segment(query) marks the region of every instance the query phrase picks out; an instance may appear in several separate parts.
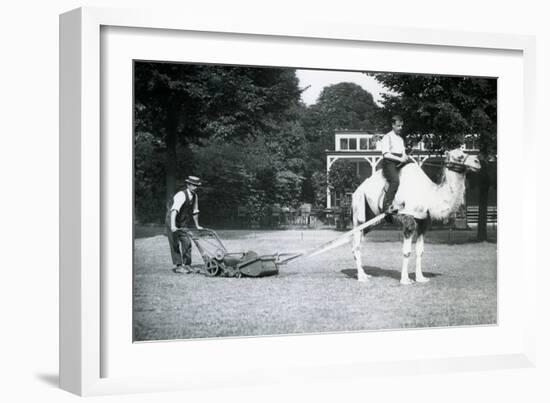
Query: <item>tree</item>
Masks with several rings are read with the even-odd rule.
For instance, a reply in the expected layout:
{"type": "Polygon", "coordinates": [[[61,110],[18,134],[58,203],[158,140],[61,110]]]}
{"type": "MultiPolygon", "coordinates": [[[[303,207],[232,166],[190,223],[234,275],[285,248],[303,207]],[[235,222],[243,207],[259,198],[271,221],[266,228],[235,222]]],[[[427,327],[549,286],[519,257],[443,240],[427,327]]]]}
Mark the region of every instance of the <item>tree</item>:
{"type": "Polygon", "coordinates": [[[260,217],[268,202],[263,196],[262,185],[269,186],[271,174],[264,174],[271,170],[272,165],[270,156],[262,140],[258,140],[251,142],[226,142],[220,139],[209,139],[203,145],[191,145],[194,170],[204,181],[200,193],[201,210],[207,212],[201,219],[207,224],[221,221],[236,216],[240,208],[245,208],[253,214],[259,215],[253,219],[260,217]]]}
{"type": "Polygon", "coordinates": [[[288,109],[299,102],[300,92],[295,70],[278,68],[256,68],[212,65],[136,62],[134,66],[135,70],[135,131],[149,133],[164,146],[165,156],[164,170],[166,175],[165,188],[166,199],[169,200],[174,193],[178,160],[178,147],[187,148],[203,139],[213,138],[227,141],[253,139],[259,135],[274,132],[288,109]]]}
{"type": "Polygon", "coordinates": [[[164,167],[164,148],[160,141],[151,134],[146,132],[137,132],[135,136],[134,175],[137,180],[134,181],[135,207],[135,215],[141,222],[155,222],[160,220],[159,213],[163,212],[165,201],[156,195],[162,194],[164,189],[163,184],[157,180],[165,176],[164,167]]]}
{"type": "Polygon", "coordinates": [[[375,131],[380,128],[380,120],[379,116],[380,108],[374,101],[372,95],[357,84],[344,82],[325,87],[322,91],[316,103],[308,108],[303,124],[306,129],[306,136],[310,143],[310,158],[317,171],[323,169],[324,154],[325,150],[334,148],[334,131],[340,129],[375,131]]]}
{"type": "Polygon", "coordinates": [[[219,223],[235,217],[240,209],[246,210],[249,218],[254,221],[259,222],[266,217],[271,206],[276,203],[285,206],[297,206],[300,199],[300,193],[303,177],[291,170],[286,169],[278,154],[271,152],[264,137],[260,136],[255,141],[239,142],[225,142],[219,139],[210,139],[200,146],[196,145],[191,146],[194,170],[202,178],[204,183],[201,190],[201,210],[209,212],[200,220],[206,222],[219,223]]]}
{"type": "Polygon", "coordinates": [[[313,205],[317,208],[325,208],[327,200],[327,191],[328,181],[327,174],[322,171],[317,171],[312,174],[310,179],[311,187],[311,192],[313,195],[313,205]]]}
{"type": "Polygon", "coordinates": [[[324,206],[326,202],[326,179],[325,150],[334,148],[334,134],[337,129],[352,130],[376,131],[380,130],[380,107],[375,103],[371,94],[356,84],[345,82],[328,86],[323,89],[316,103],[306,108],[302,115],[301,120],[307,143],[307,168],[305,172],[304,191],[304,198],[317,206],[324,206]]]}
{"type": "Polygon", "coordinates": [[[478,240],[482,241],[487,239],[487,208],[489,187],[496,184],[491,181],[489,164],[496,158],[497,138],[497,79],[469,77],[447,77],[443,76],[384,73],[374,73],[374,77],[394,94],[385,95],[383,101],[385,118],[389,121],[390,116],[397,113],[404,117],[406,124],[404,130],[408,145],[423,139],[426,135],[430,135],[428,145],[432,151],[437,152],[457,147],[463,143],[466,135],[476,135],[478,141],[482,168],[479,174],[479,207],[478,240]]]}
{"type": "Polygon", "coordinates": [[[355,164],[345,159],[339,159],[334,162],[331,167],[328,176],[328,183],[331,188],[338,193],[342,194],[353,191],[362,183],[356,172],[356,168],[355,164]]]}

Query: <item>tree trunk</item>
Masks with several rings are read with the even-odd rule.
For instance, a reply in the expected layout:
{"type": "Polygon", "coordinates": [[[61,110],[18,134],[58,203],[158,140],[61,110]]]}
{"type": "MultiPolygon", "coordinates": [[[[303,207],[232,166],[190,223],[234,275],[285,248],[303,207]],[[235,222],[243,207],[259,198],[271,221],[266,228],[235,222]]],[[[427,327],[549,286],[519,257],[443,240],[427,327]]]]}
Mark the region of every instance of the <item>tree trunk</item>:
{"type": "Polygon", "coordinates": [[[166,171],[166,195],[167,205],[171,204],[173,195],[174,195],[176,188],[176,178],[177,156],[176,150],[177,146],[177,115],[173,107],[169,107],[168,109],[166,125],[166,148],[167,146],[165,163],[166,171]]]}
{"type": "Polygon", "coordinates": [[[487,212],[489,192],[490,183],[489,179],[487,161],[481,161],[481,169],[479,173],[479,192],[478,205],[479,211],[478,218],[477,241],[485,241],[488,239],[487,232],[487,212]]]}

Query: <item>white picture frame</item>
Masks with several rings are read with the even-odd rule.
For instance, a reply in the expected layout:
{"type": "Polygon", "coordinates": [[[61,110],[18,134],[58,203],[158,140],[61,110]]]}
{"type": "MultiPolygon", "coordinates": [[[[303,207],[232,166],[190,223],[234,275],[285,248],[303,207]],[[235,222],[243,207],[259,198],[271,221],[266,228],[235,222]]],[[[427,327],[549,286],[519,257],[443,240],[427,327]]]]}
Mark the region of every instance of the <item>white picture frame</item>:
{"type": "MultiPolygon", "coordinates": [[[[331,380],[354,376],[529,367],[535,363],[535,323],[536,242],[528,242],[527,234],[536,234],[535,222],[520,218],[535,214],[530,192],[515,192],[521,206],[514,217],[506,217],[506,201],[499,208],[499,273],[504,273],[512,260],[503,258],[512,239],[508,231],[514,231],[517,241],[514,258],[521,266],[515,285],[510,275],[499,276],[499,325],[475,330],[465,328],[302,336],[152,343],[129,345],[110,319],[118,315],[112,309],[110,293],[118,292],[124,302],[131,284],[124,285],[125,277],[111,278],[103,269],[116,241],[106,237],[102,227],[106,218],[102,209],[109,204],[109,183],[115,175],[110,171],[106,147],[118,147],[101,136],[108,128],[104,120],[111,111],[106,108],[102,93],[108,92],[113,82],[102,80],[105,64],[103,47],[116,46],[116,40],[107,42],[101,33],[112,32],[131,37],[142,31],[144,41],[181,40],[178,34],[193,33],[193,41],[204,36],[251,41],[258,46],[296,46],[309,51],[317,42],[334,49],[373,46],[380,50],[395,47],[396,57],[402,52],[447,52],[451,57],[460,58],[463,52],[491,57],[510,56],[507,84],[521,99],[508,99],[499,92],[499,102],[510,102],[509,109],[521,104],[520,110],[503,130],[519,129],[522,140],[518,158],[522,162],[534,150],[535,41],[529,36],[362,26],[306,20],[281,24],[267,20],[207,19],[148,10],[121,10],[97,8],[82,8],[60,15],[60,382],[62,388],[80,395],[127,393],[237,385],[243,386],[275,382],[291,382],[295,379],[331,380]],[[416,355],[391,347],[404,342],[435,345],[432,351],[422,347],[416,355]],[[165,370],[155,376],[146,368],[131,370],[133,353],[149,370],[160,363],[165,370]],[[387,343],[378,356],[353,348],[366,344],[387,343]],[[465,340],[464,348],[445,350],[444,346],[448,340],[465,340]],[[521,297],[513,305],[509,291],[513,285],[521,297]],[[171,356],[187,357],[183,364],[166,359],[171,356]],[[337,350],[343,339],[350,347],[344,351],[337,350]],[[109,367],[116,360],[129,362],[125,365],[109,367]],[[294,352],[286,357],[284,351],[294,352]]],[[[506,144],[499,141],[499,173],[506,168],[506,144]]],[[[526,189],[535,188],[535,177],[523,178],[522,186],[526,189]]],[[[258,64],[270,62],[261,51],[252,53],[258,64]]],[[[216,55],[210,61],[227,62],[228,55],[216,55]]],[[[127,96],[120,106],[109,102],[109,107],[126,109],[127,96]]],[[[499,201],[509,195],[499,186],[499,201]]],[[[330,67],[314,60],[310,67],[330,67]]],[[[124,169],[116,174],[123,179],[130,171],[124,169]]],[[[129,155],[120,155],[126,162],[129,155]]]]}

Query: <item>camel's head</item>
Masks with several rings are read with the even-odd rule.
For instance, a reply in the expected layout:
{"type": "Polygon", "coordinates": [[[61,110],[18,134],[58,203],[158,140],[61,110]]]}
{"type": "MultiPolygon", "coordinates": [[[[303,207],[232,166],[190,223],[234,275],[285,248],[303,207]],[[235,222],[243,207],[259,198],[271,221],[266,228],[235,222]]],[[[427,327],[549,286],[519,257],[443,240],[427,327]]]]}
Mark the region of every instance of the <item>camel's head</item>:
{"type": "Polygon", "coordinates": [[[479,160],[477,156],[467,154],[461,148],[455,149],[446,153],[446,166],[450,169],[463,172],[467,171],[472,172],[477,172],[481,169],[481,165],[479,160]]]}

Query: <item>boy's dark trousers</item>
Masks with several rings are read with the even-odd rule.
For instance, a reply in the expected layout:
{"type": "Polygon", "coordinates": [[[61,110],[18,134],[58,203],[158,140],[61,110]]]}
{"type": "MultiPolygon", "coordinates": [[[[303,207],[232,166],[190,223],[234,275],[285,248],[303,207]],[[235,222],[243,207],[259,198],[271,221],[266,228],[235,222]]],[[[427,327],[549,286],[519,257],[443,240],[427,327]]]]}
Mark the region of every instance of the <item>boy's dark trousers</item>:
{"type": "Polygon", "coordinates": [[[401,163],[399,162],[387,159],[383,159],[382,164],[382,172],[384,176],[388,182],[389,186],[387,190],[384,198],[383,207],[383,211],[385,211],[391,206],[400,183],[399,178],[399,171],[401,167],[401,163]]]}

